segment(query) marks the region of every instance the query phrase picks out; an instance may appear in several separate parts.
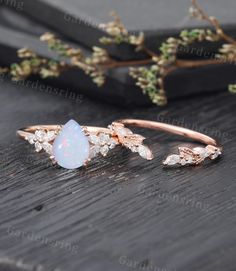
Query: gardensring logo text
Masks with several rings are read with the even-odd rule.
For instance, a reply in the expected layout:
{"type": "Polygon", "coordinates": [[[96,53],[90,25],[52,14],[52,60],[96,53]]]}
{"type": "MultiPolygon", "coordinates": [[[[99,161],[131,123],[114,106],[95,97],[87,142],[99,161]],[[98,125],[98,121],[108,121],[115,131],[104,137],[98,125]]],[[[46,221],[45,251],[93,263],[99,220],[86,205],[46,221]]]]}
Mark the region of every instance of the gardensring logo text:
{"type": "Polygon", "coordinates": [[[132,268],[136,270],[149,271],[175,271],[175,269],[170,269],[162,267],[158,267],[148,260],[140,261],[129,258],[127,256],[123,255],[119,257],[119,263],[122,265],[124,265],[130,268],[132,268]]]}
{"type": "Polygon", "coordinates": [[[66,250],[73,254],[74,255],[78,254],[78,246],[74,245],[70,244],[72,243],[62,241],[54,240],[50,240],[49,238],[45,237],[35,234],[32,232],[23,231],[18,229],[12,228],[14,227],[9,226],[7,230],[7,233],[11,236],[15,237],[17,239],[21,238],[26,239],[33,242],[38,242],[44,245],[46,245],[56,249],[61,249],[66,250]]]}
{"type": "Polygon", "coordinates": [[[0,0],[0,5],[2,5],[8,7],[13,8],[18,11],[22,11],[24,6],[24,2],[23,1],[11,0],[0,0]]]}

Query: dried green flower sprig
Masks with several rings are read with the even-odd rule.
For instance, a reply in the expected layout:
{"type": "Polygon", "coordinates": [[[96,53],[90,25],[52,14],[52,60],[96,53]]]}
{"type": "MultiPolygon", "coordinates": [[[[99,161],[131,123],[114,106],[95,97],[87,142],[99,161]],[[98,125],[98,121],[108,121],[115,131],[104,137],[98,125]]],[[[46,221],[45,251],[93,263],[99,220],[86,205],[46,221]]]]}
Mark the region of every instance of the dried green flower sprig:
{"type": "Polygon", "coordinates": [[[100,24],[100,28],[104,30],[110,37],[104,37],[100,38],[100,42],[105,45],[116,44],[127,43],[136,47],[136,51],[142,50],[142,48],[144,44],[144,33],[140,32],[138,36],[134,35],[130,35],[129,33],[121,21],[118,15],[113,11],[112,13],[111,11],[111,15],[114,19],[115,20],[106,24],[100,24]]]}
{"type": "Polygon", "coordinates": [[[153,65],[149,68],[142,67],[136,68],[130,68],[130,74],[133,78],[137,80],[137,86],[138,86],[142,89],[144,94],[147,94],[154,104],[163,105],[167,104],[167,100],[163,86],[163,81],[161,75],[160,76],[161,71],[158,65],[153,65]]]}
{"type": "Polygon", "coordinates": [[[59,62],[55,60],[49,60],[38,56],[29,49],[25,48],[18,50],[18,57],[24,59],[22,62],[13,64],[10,67],[9,71],[11,75],[13,80],[16,81],[23,80],[33,74],[39,74],[42,78],[53,77],[58,77],[65,66],[65,62],[59,62]]]}
{"type": "MultiPolygon", "coordinates": [[[[100,43],[104,46],[126,43],[133,47],[135,51],[141,51],[147,54],[147,58],[143,60],[123,61],[118,61],[112,58],[105,48],[93,47],[93,53],[89,56],[85,56],[80,48],[73,48],[59,39],[54,35],[50,33],[46,33],[39,39],[47,43],[49,50],[54,51],[57,55],[56,59],[49,59],[43,58],[29,49],[25,48],[18,50],[18,57],[23,61],[13,64],[8,68],[0,68],[0,73],[10,73],[13,80],[23,80],[34,74],[39,74],[42,78],[57,77],[64,71],[73,67],[76,67],[84,71],[93,81],[99,87],[105,83],[106,71],[113,68],[120,67],[130,67],[130,76],[136,81],[136,85],[140,87],[144,94],[148,96],[154,104],[163,105],[167,104],[167,99],[165,89],[165,77],[178,68],[194,68],[212,64],[229,63],[236,63],[236,40],[226,34],[215,17],[209,16],[198,4],[196,0],[192,0],[192,5],[189,11],[191,16],[196,19],[207,21],[214,29],[204,29],[182,30],[178,37],[171,37],[161,44],[158,54],[150,50],[145,45],[145,37],[143,33],[133,35],[129,33],[115,12],[111,12],[114,19],[114,21],[99,25],[108,35],[100,39],[100,43]],[[211,42],[224,41],[223,45],[213,59],[197,60],[184,60],[178,58],[178,52],[180,48],[189,46],[193,43],[207,41],[211,42]]],[[[231,84],[228,89],[233,93],[236,93],[236,85],[231,84]]]]}

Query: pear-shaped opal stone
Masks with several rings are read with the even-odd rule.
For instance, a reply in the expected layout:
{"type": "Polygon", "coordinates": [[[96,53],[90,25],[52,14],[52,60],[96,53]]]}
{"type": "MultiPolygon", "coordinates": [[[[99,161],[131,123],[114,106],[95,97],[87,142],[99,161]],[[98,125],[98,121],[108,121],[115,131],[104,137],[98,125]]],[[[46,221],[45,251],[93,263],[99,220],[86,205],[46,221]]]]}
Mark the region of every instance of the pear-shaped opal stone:
{"type": "Polygon", "coordinates": [[[89,156],[90,148],[88,139],[83,132],[79,124],[75,120],[71,120],[65,124],[62,129],[60,133],[54,141],[53,146],[52,152],[55,159],[58,164],[62,167],[68,169],[75,169],[80,167],[84,165],[84,163],[88,160],[89,156]]]}

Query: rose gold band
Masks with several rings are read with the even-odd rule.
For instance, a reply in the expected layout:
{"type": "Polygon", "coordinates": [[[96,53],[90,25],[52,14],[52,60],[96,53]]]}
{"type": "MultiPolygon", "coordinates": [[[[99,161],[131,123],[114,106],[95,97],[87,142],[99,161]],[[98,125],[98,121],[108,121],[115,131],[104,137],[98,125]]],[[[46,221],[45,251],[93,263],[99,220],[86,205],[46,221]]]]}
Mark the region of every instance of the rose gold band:
{"type": "MultiPolygon", "coordinates": [[[[183,147],[178,147],[178,153],[170,155],[163,162],[164,165],[198,165],[207,159],[214,160],[222,153],[222,147],[218,144],[216,140],[204,134],[185,128],[164,123],[146,120],[132,119],[123,119],[114,121],[114,122],[106,128],[89,126],[81,126],[82,130],[87,137],[90,143],[91,152],[96,149],[95,155],[90,156],[93,157],[98,154],[106,156],[108,151],[117,145],[121,145],[124,147],[129,149],[133,152],[137,153],[142,157],[148,160],[152,160],[153,156],[152,152],[147,146],[143,144],[145,137],[138,134],[134,134],[131,130],[124,126],[132,126],[162,131],[182,136],[186,138],[189,138],[207,145],[204,147],[197,147],[193,148],[183,147]]],[[[52,146],[55,139],[63,128],[63,125],[37,125],[24,128],[17,131],[18,136],[26,140],[31,144],[34,144],[38,152],[44,149],[47,153],[52,154],[52,146]]]]}
{"type": "Polygon", "coordinates": [[[185,128],[173,125],[152,121],[147,120],[131,119],[122,119],[115,122],[120,123],[126,126],[133,126],[137,127],[150,129],[154,130],[158,130],[182,136],[186,138],[189,138],[207,145],[206,147],[197,147],[193,148],[183,147],[178,147],[178,154],[173,154],[168,156],[162,163],[169,166],[178,165],[184,166],[185,165],[197,165],[201,163],[207,159],[213,160],[222,154],[222,147],[216,141],[216,140],[204,134],[185,128]]]}
{"type": "MultiPolygon", "coordinates": [[[[24,139],[26,136],[38,130],[53,131],[58,132],[62,129],[63,125],[37,125],[33,126],[29,126],[24,128],[19,129],[17,132],[17,134],[19,137],[24,139]]],[[[103,133],[107,134],[111,134],[111,131],[107,128],[100,127],[86,126],[81,126],[82,129],[86,132],[90,134],[103,133]]]]}
{"type": "Polygon", "coordinates": [[[204,134],[185,128],[173,125],[163,123],[159,122],[145,120],[135,119],[122,119],[117,121],[118,122],[123,124],[127,126],[127,125],[132,126],[150,129],[154,130],[158,130],[178,135],[195,140],[204,144],[208,145],[219,146],[216,141],[216,140],[204,134]]]}

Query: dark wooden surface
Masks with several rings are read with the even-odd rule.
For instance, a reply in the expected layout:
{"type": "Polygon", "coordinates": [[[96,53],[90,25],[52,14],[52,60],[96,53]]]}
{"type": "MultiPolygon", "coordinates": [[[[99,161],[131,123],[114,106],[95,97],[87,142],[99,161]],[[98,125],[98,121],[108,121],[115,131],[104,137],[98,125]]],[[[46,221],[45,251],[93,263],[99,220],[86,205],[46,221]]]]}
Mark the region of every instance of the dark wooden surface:
{"type": "Polygon", "coordinates": [[[20,87],[1,79],[0,90],[0,168],[0,271],[17,270],[33,270],[39,265],[43,266],[43,270],[84,271],[166,270],[171,271],[234,271],[236,263],[236,173],[235,145],[236,125],[236,96],[225,93],[170,102],[169,106],[162,109],[155,108],[123,109],[81,97],[78,103],[62,96],[49,94],[26,86],[20,87]],[[18,128],[27,125],[45,123],[64,123],[73,117],[81,124],[105,126],[115,119],[123,117],[143,118],[153,120],[163,120],[169,123],[183,125],[219,138],[224,145],[224,156],[216,162],[196,167],[166,170],[161,165],[162,159],[178,144],[184,144],[181,138],[157,132],[136,130],[149,138],[147,142],[153,150],[156,158],[148,162],[125,150],[117,148],[106,158],[97,158],[87,168],[71,171],[51,166],[45,155],[35,154],[32,147],[16,138],[15,133],[18,128]],[[6,259],[13,263],[21,261],[33,268],[7,268],[6,259]]]}

